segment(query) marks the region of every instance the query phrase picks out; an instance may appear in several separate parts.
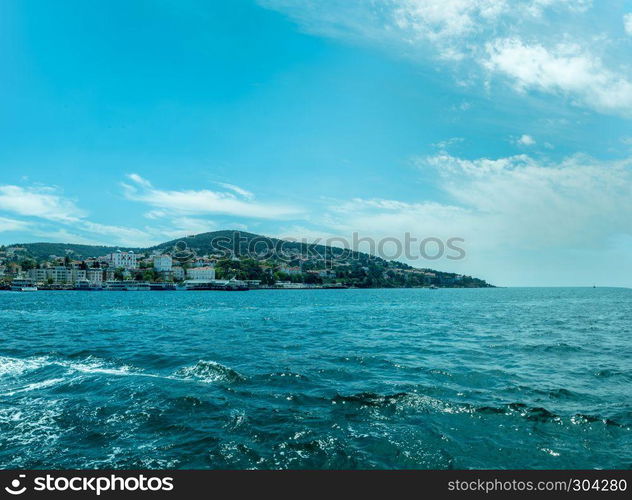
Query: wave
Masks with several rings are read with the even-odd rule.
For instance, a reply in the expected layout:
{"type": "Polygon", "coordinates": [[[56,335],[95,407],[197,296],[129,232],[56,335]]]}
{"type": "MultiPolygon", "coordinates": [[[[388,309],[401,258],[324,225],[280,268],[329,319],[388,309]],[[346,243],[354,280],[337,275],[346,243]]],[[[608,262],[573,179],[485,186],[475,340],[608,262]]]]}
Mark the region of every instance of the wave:
{"type": "Polygon", "coordinates": [[[11,377],[16,377],[22,375],[23,373],[37,369],[41,367],[43,358],[22,359],[18,358],[13,358],[2,356],[0,356],[0,377],[10,376],[11,377]]]}
{"type": "MultiPolygon", "coordinates": [[[[0,408],[0,448],[8,448],[20,446],[27,450],[39,446],[43,443],[53,444],[59,439],[63,432],[59,424],[59,418],[63,415],[62,401],[36,398],[19,405],[10,405],[0,408]]],[[[30,453],[26,450],[24,454],[30,453]]]]}
{"type": "Polygon", "coordinates": [[[632,379],[629,372],[624,371],[615,369],[611,369],[605,368],[594,372],[594,376],[600,378],[604,378],[619,377],[624,378],[629,380],[632,379]]]}
{"type": "Polygon", "coordinates": [[[51,364],[55,364],[66,368],[73,371],[91,374],[100,374],[120,376],[133,375],[143,375],[143,372],[126,365],[117,365],[111,362],[105,361],[92,356],[89,356],[82,361],[52,361],[51,364]]]}
{"type": "Polygon", "coordinates": [[[77,360],[62,359],[52,356],[42,356],[24,359],[0,356],[0,377],[10,378],[17,381],[23,377],[38,370],[54,367],[62,368],[65,372],[66,378],[60,378],[57,372],[52,379],[49,372],[47,380],[26,385],[13,389],[4,395],[8,396],[21,392],[26,392],[47,387],[64,381],[68,381],[73,374],[95,376],[102,375],[120,377],[140,377],[187,382],[218,383],[216,382],[233,383],[246,380],[244,376],[231,368],[214,361],[199,360],[195,365],[183,367],[170,374],[149,373],[132,366],[104,360],[90,355],[83,359],[77,360]]]}
{"type": "Polygon", "coordinates": [[[17,389],[1,394],[3,396],[8,397],[20,393],[33,391],[50,387],[66,381],[62,378],[54,378],[40,382],[29,384],[19,389],[17,389]]]}
{"type": "Polygon", "coordinates": [[[556,423],[565,422],[575,425],[598,423],[610,426],[628,429],[627,424],[622,424],[608,417],[589,415],[579,413],[565,416],[557,414],[543,407],[530,406],[520,402],[514,402],[499,406],[478,406],[467,403],[453,403],[417,393],[411,393],[403,392],[385,395],[369,392],[363,392],[351,395],[337,395],[331,399],[331,404],[342,404],[349,405],[358,409],[367,408],[393,410],[398,412],[410,410],[431,413],[443,413],[500,416],[520,417],[533,422],[544,423],[556,423]]]}
{"type": "Polygon", "coordinates": [[[246,378],[235,370],[220,363],[213,361],[200,360],[195,365],[182,368],[175,372],[174,377],[181,378],[187,380],[199,380],[205,382],[225,382],[232,383],[246,380],[246,378]]]}
{"type": "Polygon", "coordinates": [[[519,385],[505,388],[504,390],[511,392],[521,392],[537,394],[553,399],[574,399],[578,400],[583,397],[585,397],[585,394],[563,388],[549,389],[542,389],[536,388],[526,385],[519,385]]]}
{"type": "Polygon", "coordinates": [[[36,370],[49,366],[59,366],[72,371],[76,371],[86,373],[100,373],[114,375],[126,375],[133,372],[133,368],[125,365],[118,365],[90,356],[81,361],[71,361],[63,360],[50,356],[43,356],[25,359],[0,356],[0,376],[20,376],[27,372],[36,370]]]}
{"type": "Polygon", "coordinates": [[[563,342],[559,342],[554,344],[549,343],[531,344],[522,345],[522,349],[529,351],[542,352],[548,353],[551,352],[581,352],[584,348],[578,345],[573,345],[563,342]]]}
{"type": "Polygon", "coordinates": [[[381,395],[370,392],[363,392],[356,394],[347,396],[341,395],[337,395],[332,399],[332,403],[336,404],[340,403],[345,404],[349,403],[362,406],[381,407],[385,407],[396,403],[401,399],[409,395],[405,392],[389,395],[381,395]]]}

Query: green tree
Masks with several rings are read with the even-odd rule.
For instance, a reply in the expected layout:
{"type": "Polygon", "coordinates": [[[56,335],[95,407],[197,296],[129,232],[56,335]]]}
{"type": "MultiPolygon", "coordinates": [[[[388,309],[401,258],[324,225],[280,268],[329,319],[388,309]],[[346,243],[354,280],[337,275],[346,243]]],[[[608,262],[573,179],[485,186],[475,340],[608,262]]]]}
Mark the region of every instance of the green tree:
{"type": "Polygon", "coordinates": [[[25,259],[20,262],[20,266],[23,271],[27,271],[31,269],[35,269],[37,267],[37,263],[35,260],[31,259],[25,259]]]}
{"type": "Polygon", "coordinates": [[[142,279],[145,281],[152,282],[157,280],[159,276],[157,272],[152,268],[150,269],[146,269],[142,274],[142,279]]]}
{"type": "Polygon", "coordinates": [[[117,280],[122,281],[124,278],[124,269],[120,267],[118,268],[116,268],[114,272],[114,276],[115,280],[117,280]]]}

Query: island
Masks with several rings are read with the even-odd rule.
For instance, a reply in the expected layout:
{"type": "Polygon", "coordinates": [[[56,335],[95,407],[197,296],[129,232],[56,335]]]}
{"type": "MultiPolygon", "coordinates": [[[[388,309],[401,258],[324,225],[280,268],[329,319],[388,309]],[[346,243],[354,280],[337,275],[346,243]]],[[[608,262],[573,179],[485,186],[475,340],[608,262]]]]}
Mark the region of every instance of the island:
{"type": "Polygon", "coordinates": [[[130,248],[63,243],[30,243],[0,246],[0,288],[19,290],[123,290],[130,291],[159,290],[333,289],[356,288],[483,288],[492,286],[482,279],[459,274],[415,267],[405,263],[346,248],[274,238],[241,231],[224,230],[193,235],[145,248],[130,248]]]}

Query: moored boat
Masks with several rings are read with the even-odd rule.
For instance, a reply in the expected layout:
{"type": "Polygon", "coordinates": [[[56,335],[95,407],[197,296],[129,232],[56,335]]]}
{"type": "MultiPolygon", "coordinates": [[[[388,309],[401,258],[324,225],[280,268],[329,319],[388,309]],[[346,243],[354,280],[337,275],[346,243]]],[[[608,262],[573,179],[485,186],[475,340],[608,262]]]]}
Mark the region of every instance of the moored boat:
{"type": "Polygon", "coordinates": [[[169,282],[162,283],[156,282],[158,283],[149,283],[149,289],[152,291],[175,291],[177,286],[173,283],[167,283],[169,282]]]}
{"type": "Polygon", "coordinates": [[[242,281],[234,279],[228,280],[188,280],[183,283],[187,291],[247,291],[249,289],[246,283],[242,281]]]}
{"type": "Polygon", "coordinates": [[[134,280],[121,281],[114,280],[105,282],[104,290],[109,291],[150,291],[150,285],[149,283],[133,281],[134,280]]]}
{"type": "Polygon", "coordinates": [[[74,290],[85,291],[101,291],[102,287],[98,285],[92,284],[89,280],[86,279],[82,280],[78,280],[75,284],[74,290]]]}
{"type": "Polygon", "coordinates": [[[33,280],[29,279],[14,279],[11,284],[11,291],[20,291],[24,292],[31,291],[37,291],[38,289],[33,280]]]}
{"type": "Polygon", "coordinates": [[[109,291],[126,291],[126,287],[125,282],[121,281],[111,280],[113,281],[108,281],[105,283],[104,290],[109,291]]]}
{"type": "Polygon", "coordinates": [[[125,289],[127,291],[150,291],[150,287],[149,283],[141,282],[127,282],[125,289]]]}

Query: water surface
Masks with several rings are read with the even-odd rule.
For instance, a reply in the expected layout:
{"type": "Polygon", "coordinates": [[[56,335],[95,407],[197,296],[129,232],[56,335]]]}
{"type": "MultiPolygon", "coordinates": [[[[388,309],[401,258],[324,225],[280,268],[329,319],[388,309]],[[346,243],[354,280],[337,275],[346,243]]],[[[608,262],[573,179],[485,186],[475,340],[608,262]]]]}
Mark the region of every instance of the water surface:
{"type": "Polygon", "coordinates": [[[0,468],[365,468],[632,468],[632,289],[581,289],[473,289],[313,290],[226,292],[0,292],[0,468]]]}

